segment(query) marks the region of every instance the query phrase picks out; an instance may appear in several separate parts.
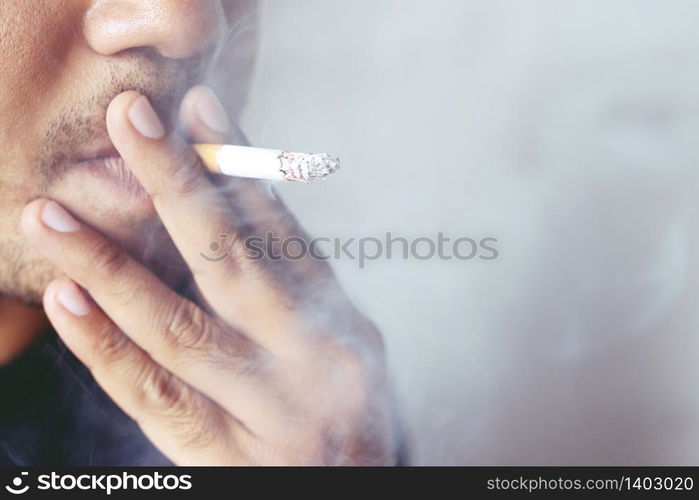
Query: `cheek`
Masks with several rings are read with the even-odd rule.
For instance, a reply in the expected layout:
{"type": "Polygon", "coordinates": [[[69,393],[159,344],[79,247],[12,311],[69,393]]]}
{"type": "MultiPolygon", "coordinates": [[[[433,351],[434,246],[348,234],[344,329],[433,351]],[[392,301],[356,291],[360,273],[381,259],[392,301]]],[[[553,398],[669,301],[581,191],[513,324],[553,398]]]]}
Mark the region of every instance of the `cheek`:
{"type": "Polygon", "coordinates": [[[0,107],[0,178],[4,192],[8,186],[20,187],[22,179],[34,174],[29,171],[34,152],[45,131],[46,117],[50,116],[51,108],[61,97],[58,84],[62,67],[69,57],[73,38],[81,31],[75,29],[81,17],[77,9],[79,2],[72,0],[53,0],[46,2],[35,0],[2,0],[2,15],[0,19],[0,107]]]}

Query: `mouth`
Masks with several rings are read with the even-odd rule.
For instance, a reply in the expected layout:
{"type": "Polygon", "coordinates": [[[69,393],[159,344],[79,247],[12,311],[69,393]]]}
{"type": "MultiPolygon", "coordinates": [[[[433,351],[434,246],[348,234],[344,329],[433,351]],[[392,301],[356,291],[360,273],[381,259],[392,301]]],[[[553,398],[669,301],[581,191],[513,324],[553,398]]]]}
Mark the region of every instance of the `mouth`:
{"type": "Polygon", "coordinates": [[[86,170],[108,182],[115,189],[134,198],[145,199],[149,198],[147,194],[137,179],[113,146],[110,144],[95,149],[80,158],[75,162],[75,166],[79,169],[86,170]]]}

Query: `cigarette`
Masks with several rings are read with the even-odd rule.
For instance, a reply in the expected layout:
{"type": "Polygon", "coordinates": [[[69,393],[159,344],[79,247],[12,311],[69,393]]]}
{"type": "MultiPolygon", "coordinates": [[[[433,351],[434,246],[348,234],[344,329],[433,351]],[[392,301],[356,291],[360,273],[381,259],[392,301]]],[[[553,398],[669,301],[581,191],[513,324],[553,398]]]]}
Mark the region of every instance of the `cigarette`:
{"type": "Polygon", "coordinates": [[[323,179],[339,169],[339,159],[327,153],[303,153],[243,146],[215,144],[194,144],[193,147],[209,171],[229,176],[271,180],[276,181],[293,181],[307,183],[316,179],[323,179]]]}

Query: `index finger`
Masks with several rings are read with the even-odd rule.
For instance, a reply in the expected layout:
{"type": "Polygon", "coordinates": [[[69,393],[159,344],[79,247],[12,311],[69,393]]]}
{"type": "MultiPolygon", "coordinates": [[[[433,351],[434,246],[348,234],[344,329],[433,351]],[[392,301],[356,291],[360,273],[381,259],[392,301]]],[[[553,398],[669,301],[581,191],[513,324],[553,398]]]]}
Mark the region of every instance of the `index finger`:
{"type": "MultiPolygon", "coordinates": [[[[272,280],[257,269],[254,262],[245,257],[244,237],[253,225],[247,214],[233,209],[228,199],[211,179],[192,147],[174,133],[168,135],[146,97],[134,91],[127,91],[114,98],[107,111],[108,130],[115,147],[151,198],[158,214],[174,243],[189,267],[202,294],[214,311],[234,326],[244,330],[250,336],[254,337],[256,331],[264,331],[266,336],[288,332],[288,298],[272,280]],[[225,233],[230,243],[227,249],[230,254],[224,262],[213,262],[202,257],[202,252],[225,233]]],[[[259,338],[260,343],[267,344],[270,338],[259,338]]]]}

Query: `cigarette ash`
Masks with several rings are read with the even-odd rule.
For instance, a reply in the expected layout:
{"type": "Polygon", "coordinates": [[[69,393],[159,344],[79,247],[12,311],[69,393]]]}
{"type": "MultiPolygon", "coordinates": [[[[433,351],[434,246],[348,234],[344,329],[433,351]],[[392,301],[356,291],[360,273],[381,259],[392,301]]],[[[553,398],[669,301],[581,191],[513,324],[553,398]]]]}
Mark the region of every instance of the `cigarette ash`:
{"type": "Polygon", "coordinates": [[[285,180],[292,181],[297,181],[307,183],[315,179],[321,179],[330,175],[339,169],[339,159],[327,153],[306,153],[284,152],[279,155],[280,165],[280,170],[283,175],[285,180]]]}

